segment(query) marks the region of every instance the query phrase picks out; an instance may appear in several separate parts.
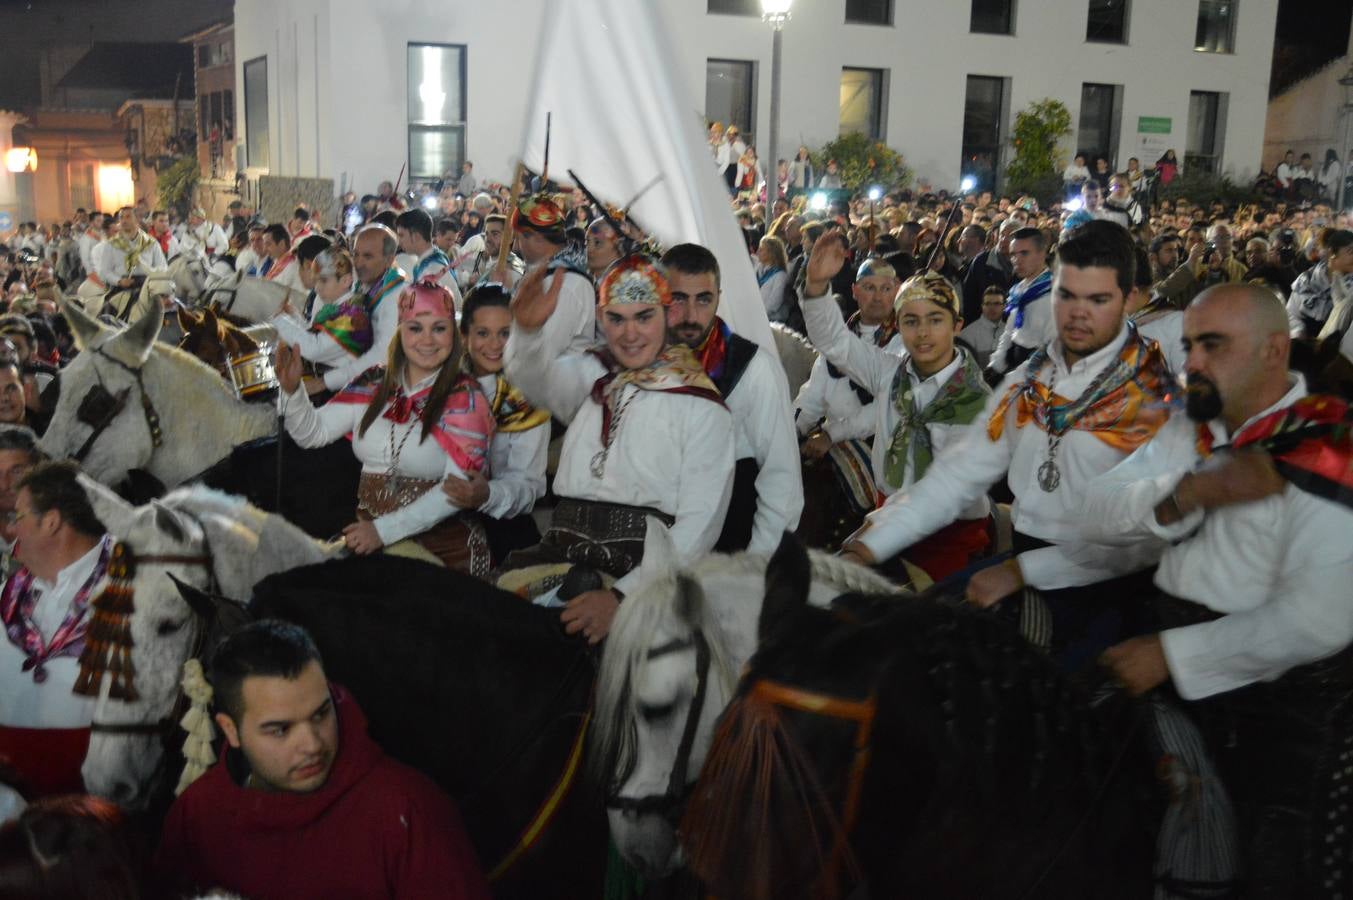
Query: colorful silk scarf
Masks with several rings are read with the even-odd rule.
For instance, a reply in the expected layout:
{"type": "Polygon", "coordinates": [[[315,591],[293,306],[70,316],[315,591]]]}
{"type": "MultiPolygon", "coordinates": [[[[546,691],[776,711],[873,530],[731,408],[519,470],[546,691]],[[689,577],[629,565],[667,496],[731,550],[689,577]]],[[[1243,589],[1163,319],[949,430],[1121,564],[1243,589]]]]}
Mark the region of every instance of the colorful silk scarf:
{"type": "Polygon", "coordinates": [[[723,405],[723,400],[714,383],[692,351],[683,344],[671,344],[666,347],[652,363],[642,369],[624,369],[618,364],[609,350],[605,348],[589,351],[599,359],[607,369],[607,374],[596,380],[591,391],[591,399],[604,407],[601,434],[603,449],[610,446],[612,418],[617,415],[616,403],[625,386],[632,385],[641,390],[660,391],[698,396],[723,405]]]}
{"type": "Polygon", "coordinates": [[[960,348],[961,364],[942,385],[934,398],[921,410],[916,410],[913,398],[914,388],[906,364],[899,366],[894,375],[891,400],[899,418],[886,454],[884,475],[887,485],[894,491],[904,484],[907,467],[910,463],[916,481],[921,480],[933,459],[933,446],[929,428],[931,424],[968,425],[978,416],[990,396],[980,368],[973,357],[960,348]]]}
{"type": "Polygon", "coordinates": [[[338,302],[325,304],[316,315],[311,330],[315,332],[323,331],[331,336],[346,350],[354,356],[359,356],[371,348],[374,338],[372,320],[377,308],[386,297],[404,284],[403,274],[397,267],[391,267],[373,288],[361,294],[351,294],[338,302]]]}
{"type": "MultiPolygon", "coordinates": [[[[1326,395],[1310,395],[1296,401],[1293,405],[1269,414],[1247,425],[1235,435],[1230,446],[1238,450],[1248,446],[1259,447],[1270,453],[1280,474],[1298,488],[1353,509],[1353,407],[1340,398],[1326,395]]],[[[1198,426],[1198,451],[1204,459],[1213,452],[1213,433],[1204,423],[1198,426]]]]}
{"type": "Polygon", "coordinates": [[[1073,429],[1090,432],[1104,443],[1125,454],[1149,440],[1168,418],[1168,408],[1163,399],[1171,391],[1172,382],[1168,368],[1157,343],[1142,339],[1134,325],[1128,322],[1129,335],[1122,350],[1074,401],[1053,393],[1038,380],[1038,373],[1049,360],[1046,346],[1039,349],[1029,358],[1025,380],[1009,388],[995,409],[988,423],[988,436],[993,441],[1001,439],[1007,411],[1013,402],[1016,410],[1016,428],[1022,428],[1031,420],[1049,434],[1058,437],[1073,429]]]}
{"type": "Polygon", "coordinates": [[[694,352],[701,366],[711,379],[717,379],[722,376],[727,354],[728,340],[732,330],[721,318],[716,316],[714,326],[701,345],[694,352]]]}
{"type": "Polygon", "coordinates": [[[495,420],[497,432],[513,433],[526,431],[546,423],[550,420],[551,415],[548,410],[531,406],[521,391],[511,384],[500,373],[496,375],[495,395],[491,410],[495,420]]]}
{"type": "Polygon", "coordinates": [[[26,658],[21,668],[25,672],[32,671],[35,682],[42,683],[46,678],[45,662],[63,656],[78,657],[83,649],[89,622],[86,614],[92,590],[106,574],[113,542],[109,535],[101,540],[98,560],[91,574],[72,599],[68,611],[49,643],[44,643],[41,633],[31,618],[37,601],[32,588],[34,577],[28,567],[21,567],[9,578],[0,594],[0,618],[10,641],[25,653],[26,658]]]}
{"type": "MultiPolygon", "coordinates": [[[[476,379],[462,374],[448,395],[440,419],[430,434],[463,471],[487,471],[489,446],[494,429],[493,415],[476,379]]],[[[432,389],[431,385],[408,395],[401,385],[387,401],[381,416],[396,425],[405,425],[422,418],[432,389]]],[[[360,404],[366,406],[371,402],[385,373],[384,367],[376,367],[368,371],[333,397],[328,403],[360,404]]]]}

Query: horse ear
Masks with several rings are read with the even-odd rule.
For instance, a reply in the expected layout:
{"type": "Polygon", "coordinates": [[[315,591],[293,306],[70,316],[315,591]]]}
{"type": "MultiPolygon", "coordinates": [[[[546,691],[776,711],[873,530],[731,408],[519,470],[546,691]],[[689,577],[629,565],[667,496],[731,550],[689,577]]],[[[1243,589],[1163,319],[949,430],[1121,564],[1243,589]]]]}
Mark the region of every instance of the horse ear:
{"type": "Polygon", "coordinates": [[[152,304],[146,313],[116,339],[122,349],[143,364],[149,356],[161,329],[163,321],[163,314],[158,304],[152,304]]]}
{"type": "Polygon", "coordinates": [[[152,500],[151,505],[154,511],[155,523],[158,530],[177,543],[184,543],[189,538],[182,517],[176,512],[157,500],[152,500]]]}
{"type": "Polygon", "coordinates": [[[655,517],[649,516],[646,521],[646,530],[644,542],[644,553],[639,567],[640,575],[638,581],[647,581],[676,567],[678,563],[678,554],[667,527],[655,517]]]}
{"type": "Polygon", "coordinates": [[[677,577],[677,592],[675,610],[680,620],[690,627],[698,627],[703,618],[704,596],[700,583],[692,577],[682,574],[677,577]]]}
{"type": "Polygon", "coordinates": [[[96,516],[108,532],[119,537],[125,537],[129,529],[136,511],[135,507],[118,496],[115,492],[81,473],[77,477],[79,483],[84,490],[96,516]]]}
{"type": "Polygon", "coordinates": [[[768,564],[765,577],[765,595],[758,622],[758,637],[763,639],[782,617],[807,604],[811,579],[811,564],[806,550],[797,537],[790,532],[786,532],[768,564]]]}
{"type": "Polygon", "coordinates": [[[217,631],[226,636],[238,630],[251,620],[246,608],[226,597],[214,592],[207,592],[181,581],[171,573],[166,572],[181,596],[193,612],[207,627],[209,633],[214,625],[217,631]]]}
{"type": "Polygon", "coordinates": [[[78,347],[82,349],[86,348],[91,341],[106,329],[99,322],[86,314],[79,304],[73,301],[63,298],[60,302],[61,311],[70,325],[78,347]]]}
{"type": "Polygon", "coordinates": [[[219,337],[221,336],[222,330],[217,316],[214,310],[208,307],[201,314],[200,321],[206,331],[219,337]]]}
{"type": "Polygon", "coordinates": [[[176,307],[176,315],[179,327],[185,334],[195,328],[201,320],[199,316],[191,310],[184,306],[180,305],[176,307]]]}

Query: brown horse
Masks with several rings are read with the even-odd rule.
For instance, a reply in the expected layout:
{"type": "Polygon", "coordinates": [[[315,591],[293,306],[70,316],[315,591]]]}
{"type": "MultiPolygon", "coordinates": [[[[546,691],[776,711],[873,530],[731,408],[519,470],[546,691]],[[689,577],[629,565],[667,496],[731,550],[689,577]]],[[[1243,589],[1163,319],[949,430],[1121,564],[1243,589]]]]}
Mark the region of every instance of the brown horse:
{"type": "Polygon", "coordinates": [[[218,371],[242,400],[269,399],[277,386],[269,349],[244,329],[251,323],[225,313],[219,313],[209,307],[198,313],[181,306],[177,310],[178,323],[183,335],[178,343],[179,347],[218,371]]]}

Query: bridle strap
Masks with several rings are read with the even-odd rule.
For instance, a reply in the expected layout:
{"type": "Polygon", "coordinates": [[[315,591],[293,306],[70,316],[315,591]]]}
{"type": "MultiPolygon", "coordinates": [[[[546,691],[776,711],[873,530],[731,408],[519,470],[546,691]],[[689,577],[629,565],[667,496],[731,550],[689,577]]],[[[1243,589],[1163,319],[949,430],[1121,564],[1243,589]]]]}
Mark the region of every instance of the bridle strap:
{"type": "MultiPolygon", "coordinates": [[[[102,346],[92,348],[92,352],[128,372],[134,380],[140,394],[143,415],[149,431],[152,443],[152,453],[163,444],[163,436],[158,413],[144,385],[142,370],[131,366],[115,358],[106,352],[102,346]]],[[[82,461],[93,445],[95,441],[125,407],[127,391],[123,391],[118,396],[113,412],[96,427],[84,443],[75,457],[76,461],[82,461]]]]}
{"type": "Polygon", "coordinates": [[[120,392],[114,399],[114,405],[101,421],[92,426],[92,431],[73,456],[74,461],[82,463],[98,438],[125,408],[127,398],[131,388],[127,388],[120,392]]]}

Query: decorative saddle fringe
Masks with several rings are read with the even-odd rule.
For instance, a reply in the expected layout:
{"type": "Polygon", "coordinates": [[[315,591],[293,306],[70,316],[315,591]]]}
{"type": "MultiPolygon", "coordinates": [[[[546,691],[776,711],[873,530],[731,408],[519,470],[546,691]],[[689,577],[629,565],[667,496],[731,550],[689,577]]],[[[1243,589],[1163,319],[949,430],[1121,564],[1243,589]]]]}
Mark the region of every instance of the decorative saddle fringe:
{"type": "Polygon", "coordinates": [[[85,645],[79,658],[80,672],[72,689],[72,693],[98,697],[105,672],[111,675],[109,694],[110,698],[133,702],[139,698],[134,686],[135,669],[132,660],[133,639],[131,632],[131,619],[134,612],[134,567],[132,553],[126,545],[120,542],[113,547],[108,566],[108,585],[91,604],[92,614],[85,638],[85,645]]]}
{"type": "Polygon", "coordinates": [[[206,680],[201,663],[197,658],[191,658],[184,663],[181,685],[183,691],[190,701],[189,709],[180,721],[180,726],[187,734],[183,747],[185,765],[174,793],[177,797],[197,779],[203,775],[215,760],[212,746],[215,730],[209,710],[214,688],[206,680]]]}

